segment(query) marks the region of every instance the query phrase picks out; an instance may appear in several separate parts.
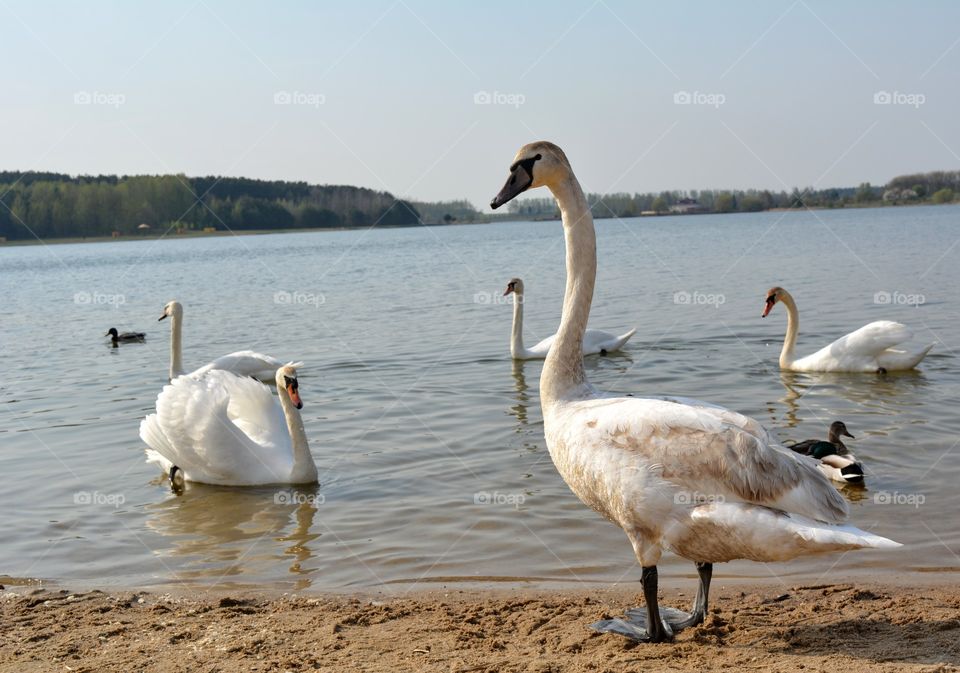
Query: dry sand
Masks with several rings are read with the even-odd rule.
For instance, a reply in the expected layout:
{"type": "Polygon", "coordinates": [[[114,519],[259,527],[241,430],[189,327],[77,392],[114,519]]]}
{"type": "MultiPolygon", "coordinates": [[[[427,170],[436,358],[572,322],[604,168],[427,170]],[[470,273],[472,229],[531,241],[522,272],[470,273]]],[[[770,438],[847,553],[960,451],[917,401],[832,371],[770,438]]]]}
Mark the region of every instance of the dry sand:
{"type": "MultiPolygon", "coordinates": [[[[903,588],[878,584],[739,587],[715,584],[711,613],[704,625],[681,633],[673,644],[636,644],[614,635],[595,635],[586,625],[641,603],[634,591],[436,591],[403,597],[251,594],[242,592],[193,594],[70,592],[59,590],[22,589],[0,592],[0,672],[306,671],[579,672],[759,670],[788,671],[960,671],[960,591],[952,587],[903,588]]],[[[663,605],[687,606],[691,595],[667,589],[661,593],[663,605]]]]}

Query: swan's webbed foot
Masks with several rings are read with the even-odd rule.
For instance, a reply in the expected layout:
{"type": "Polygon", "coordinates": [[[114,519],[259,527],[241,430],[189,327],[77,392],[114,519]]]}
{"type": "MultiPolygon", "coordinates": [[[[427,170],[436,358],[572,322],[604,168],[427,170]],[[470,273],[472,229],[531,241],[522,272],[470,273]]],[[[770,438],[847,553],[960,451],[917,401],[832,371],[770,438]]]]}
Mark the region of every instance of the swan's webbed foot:
{"type": "Polygon", "coordinates": [[[657,567],[643,569],[642,578],[646,607],[627,609],[624,618],[605,619],[591,624],[591,628],[602,633],[617,633],[638,642],[662,642],[672,640],[675,634],[684,629],[699,625],[705,620],[707,609],[710,582],[712,578],[712,563],[696,563],[700,581],[694,604],[693,612],[689,613],[669,607],[659,607],[657,601],[657,567]]]}

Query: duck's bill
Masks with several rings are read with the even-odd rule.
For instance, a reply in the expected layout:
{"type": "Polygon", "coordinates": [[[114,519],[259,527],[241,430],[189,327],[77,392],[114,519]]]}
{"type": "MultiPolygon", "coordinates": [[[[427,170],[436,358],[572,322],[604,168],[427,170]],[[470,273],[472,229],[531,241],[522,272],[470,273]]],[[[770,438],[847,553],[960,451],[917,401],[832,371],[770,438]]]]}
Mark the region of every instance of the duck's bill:
{"type": "Polygon", "coordinates": [[[490,207],[495,210],[508,202],[529,188],[533,180],[532,176],[522,165],[518,164],[513,169],[510,176],[502,189],[491,201],[490,207]]]}

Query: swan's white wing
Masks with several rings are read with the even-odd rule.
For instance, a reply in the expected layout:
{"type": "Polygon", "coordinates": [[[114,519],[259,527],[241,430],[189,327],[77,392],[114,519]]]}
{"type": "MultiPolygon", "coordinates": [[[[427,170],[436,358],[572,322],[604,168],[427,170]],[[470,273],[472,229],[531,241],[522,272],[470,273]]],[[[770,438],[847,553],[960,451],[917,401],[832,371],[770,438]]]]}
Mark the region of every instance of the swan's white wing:
{"type": "Polygon", "coordinates": [[[532,347],[527,349],[526,348],[527,359],[537,358],[542,359],[546,357],[552,345],[556,338],[556,333],[542,340],[532,347]]]}
{"type": "MultiPolygon", "coordinates": [[[[694,400],[682,403],[661,399],[629,398],[589,399],[570,405],[570,412],[578,418],[562,425],[578,434],[561,440],[575,443],[587,454],[593,446],[613,449],[614,454],[605,456],[602,468],[607,473],[614,464],[629,465],[634,472],[645,471],[657,479],[672,485],[670,492],[661,494],[673,498],[678,490],[771,507],[826,522],[840,522],[846,518],[848,509],[845,500],[818,470],[816,461],[796,454],[775,442],[758,422],[738,413],[694,400]]],[[[671,503],[662,503],[668,510],[671,503]]]]}
{"type": "Polygon", "coordinates": [[[912,337],[911,332],[902,324],[890,321],[875,321],[864,326],[859,329],[840,338],[828,347],[836,355],[849,354],[869,356],[875,357],[884,351],[908,340],[912,337]]]}
{"type": "Polygon", "coordinates": [[[270,356],[249,350],[230,353],[218,358],[190,373],[190,376],[197,377],[202,376],[210,371],[217,370],[227,371],[240,376],[252,377],[261,380],[273,380],[277,371],[284,363],[270,356]]]}
{"type": "Polygon", "coordinates": [[[157,412],[141,424],[141,437],[157,453],[172,464],[181,468],[188,480],[219,484],[244,485],[282,482],[287,478],[292,462],[292,445],[280,405],[267,387],[250,378],[237,376],[225,371],[213,370],[200,377],[188,376],[179,377],[164,388],[157,400],[157,412]],[[157,433],[162,434],[163,440],[157,440],[157,433]]]}
{"type": "Polygon", "coordinates": [[[633,329],[622,335],[618,336],[605,331],[588,329],[584,335],[583,346],[584,354],[593,354],[605,351],[611,352],[618,350],[632,337],[636,330],[633,329]]]}

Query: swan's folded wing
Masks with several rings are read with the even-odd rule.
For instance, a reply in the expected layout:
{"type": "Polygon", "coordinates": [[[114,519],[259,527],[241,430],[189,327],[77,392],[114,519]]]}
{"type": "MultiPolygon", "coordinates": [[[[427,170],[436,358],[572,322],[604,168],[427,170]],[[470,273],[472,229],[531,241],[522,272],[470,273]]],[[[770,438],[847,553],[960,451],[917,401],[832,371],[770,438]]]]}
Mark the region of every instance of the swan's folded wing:
{"type": "Polygon", "coordinates": [[[898,345],[910,339],[913,334],[902,324],[890,321],[874,321],[842,337],[826,348],[835,357],[841,358],[846,355],[851,355],[875,357],[887,349],[898,345]]]}
{"type": "Polygon", "coordinates": [[[221,370],[230,372],[236,375],[266,379],[272,379],[276,372],[284,363],[270,356],[250,350],[232,352],[218,358],[190,373],[191,377],[200,377],[213,370],[221,370]]]}
{"type": "Polygon", "coordinates": [[[201,377],[180,377],[164,388],[157,400],[157,419],[176,455],[166,456],[175,464],[181,466],[190,479],[215,483],[224,479],[236,484],[236,475],[248,475],[251,484],[283,480],[289,467],[277,458],[292,453],[288,446],[279,446],[290,442],[282,412],[267,387],[250,378],[237,376],[226,371],[214,370],[201,377]]]}
{"type": "Polygon", "coordinates": [[[581,409],[592,441],[604,442],[624,451],[639,454],[645,463],[656,467],[663,479],[688,492],[763,505],[827,522],[845,521],[848,511],[846,501],[817,468],[817,461],[794,453],[776,443],[758,422],[738,413],[694,400],[679,402],[662,399],[621,398],[616,400],[592,400],[581,409]]]}

